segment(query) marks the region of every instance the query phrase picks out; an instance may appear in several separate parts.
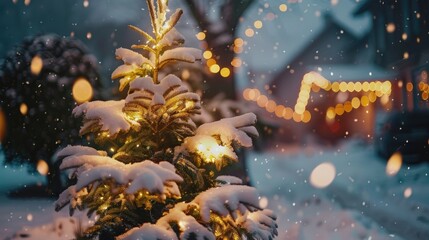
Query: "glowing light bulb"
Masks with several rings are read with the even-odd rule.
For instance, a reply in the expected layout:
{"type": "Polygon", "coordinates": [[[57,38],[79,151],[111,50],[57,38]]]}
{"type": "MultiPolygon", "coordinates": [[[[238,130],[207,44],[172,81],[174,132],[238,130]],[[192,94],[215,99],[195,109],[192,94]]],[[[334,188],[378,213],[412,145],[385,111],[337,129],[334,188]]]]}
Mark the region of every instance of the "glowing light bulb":
{"type": "Polygon", "coordinates": [[[201,41],[205,39],[206,38],[206,34],[204,32],[200,32],[196,34],[196,38],[201,41]]]}
{"type": "Polygon", "coordinates": [[[206,50],[205,52],[204,50],[203,56],[205,59],[209,59],[213,56],[211,51],[210,50],[206,50]]]}
{"type": "Polygon", "coordinates": [[[214,73],[218,73],[220,70],[220,66],[218,64],[214,64],[210,66],[210,72],[214,73]]]}
{"type": "Polygon", "coordinates": [[[220,70],[220,75],[225,78],[229,77],[230,75],[230,70],[227,68],[225,67],[220,70]]]}

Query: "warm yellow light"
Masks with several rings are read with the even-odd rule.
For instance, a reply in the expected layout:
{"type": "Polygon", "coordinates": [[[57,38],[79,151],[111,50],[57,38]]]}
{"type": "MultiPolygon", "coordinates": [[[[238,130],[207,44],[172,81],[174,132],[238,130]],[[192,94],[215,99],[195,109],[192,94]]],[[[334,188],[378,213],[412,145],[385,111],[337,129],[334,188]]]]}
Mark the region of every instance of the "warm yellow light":
{"type": "Polygon", "coordinates": [[[206,50],[205,52],[204,50],[203,57],[206,59],[210,59],[213,55],[211,51],[210,50],[206,50]]]}
{"type": "Polygon", "coordinates": [[[389,96],[387,95],[383,95],[380,100],[381,104],[383,105],[387,105],[389,102],[389,96]]]}
{"type": "Polygon", "coordinates": [[[263,25],[262,21],[258,20],[257,19],[254,23],[254,27],[257,29],[259,29],[263,27],[263,25]]]}
{"type": "Polygon", "coordinates": [[[226,77],[230,76],[230,70],[227,68],[225,67],[220,70],[220,75],[225,78],[228,78],[226,77]]]}
{"type": "Polygon", "coordinates": [[[249,92],[249,99],[253,101],[255,101],[259,98],[260,94],[259,90],[257,89],[251,89],[249,92]]]}
{"type": "Polygon", "coordinates": [[[381,90],[383,93],[387,93],[391,92],[391,85],[390,81],[386,81],[382,83],[381,90]]]}
{"type": "Polygon", "coordinates": [[[302,115],[296,112],[293,112],[292,117],[295,122],[301,122],[302,118],[302,115]]]}
{"type": "Polygon", "coordinates": [[[332,183],[335,178],[336,174],[336,170],[335,166],[331,163],[327,162],[320,164],[314,168],[310,175],[310,179],[309,180],[311,184],[312,185],[317,188],[324,188],[328,186],[332,183]]]}
{"type": "Polygon", "coordinates": [[[404,52],[403,57],[404,59],[408,59],[409,57],[409,53],[408,52],[404,52]]]}
{"type": "Polygon", "coordinates": [[[407,83],[406,86],[407,91],[410,92],[413,90],[413,84],[411,83],[407,83]]]}
{"type": "Polygon", "coordinates": [[[30,66],[30,70],[33,75],[39,75],[43,67],[43,61],[41,57],[37,55],[33,57],[30,66]]]}
{"type": "Polygon", "coordinates": [[[293,111],[290,107],[286,107],[284,113],[283,117],[287,120],[288,120],[292,119],[293,115],[293,111]]]}
{"type": "Polygon", "coordinates": [[[364,108],[365,107],[369,105],[369,100],[368,96],[362,96],[361,99],[361,104],[364,108]]]}
{"type": "Polygon", "coordinates": [[[26,104],[25,103],[21,103],[20,108],[20,112],[22,115],[26,115],[28,111],[28,108],[26,104]]]}
{"type": "Polygon", "coordinates": [[[273,100],[269,100],[266,105],[266,110],[271,113],[275,111],[277,105],[276,104],[273,100]]]}
{"type": "Polygon", "coordinates": [[[279,6],[279,10],[282,12],[286,12],[288,7],[287,6],[286,4],[280,4],[279,6]]]}
{"type": "Polygon", "coordinates": [[[426,101],[427,99],[428,101],[429,96],[428,91],[427,93],[426,91],[422,93],[422,99],[426,101]]]}
{"type": "Polygon", "coordinates": [[[338,82],[334,82],[334,84],[333,82],[331,87],[332,91],[337,92],[339,91],[339,83],[338,82]]]}
{"type": "Polygon", "coordinates": [[[91,84],[84,78],[80,78],[75,81],[75,82],[72,89],[72,93],[74,98],[77,103],[82,103],[91,100],[91,99],[93,95],[93,90],[91,84]]]}
{"type": "Polygon", "coordinates": [[[369,100],[372,104],[373,103],[376,101],[376,97],[377,98],[375,93],[374,92],[370,92],[368,98],[369,96],[369,100]]]}
{"type": "Polygon", "coordinates": [[[352,107],[356,109],[359,108],[360,104],[361,104],[359,99],[358,97],[354,97],[351,102],[352,107]]]}
{"type": "Polygon", "coordinates": [[[335,114],[341,116],[344,112],[344,108],[342,104],[337,104],[335,108],[335,114]]]}
{"type": "Polygon", "coordinates": [[[249,96],[249,91],[250,93],[251,89],[247,88],[243,91],[242,95],[243,93],[243,98],[248,101],[251,100],[249,96]]]}
{"type": "Polygon", "coordinates": [[[341,92],[346,92],[347,90],[348,85],[347,84],[346,82],[342,82],[339,84],[339,88],[341,92]]]}
{"type": "Polygon", "coordinates": [[[199,143],[196,147],[198,153],[202,156],[205,161],[210,162],[214,162],[224,156],[226,151],[227,151],[227,147],[219,145],[214,141],[206,141],[202,143],[199,143]]]}
{"type": "Polygon", "coordinates": [[[92,33],[90,32],[89,31],[86,35],[87,40],[88,39],[91,39],[92,37],[92,33]]]}
{"type": "Polygon", "coordinates": [[[389,23],[388,25],[387,23],[386,29],[388,33],[393,33],[394,32],[396,28],[394,23],[389,23]]]}
{"type": "Polygon", "coordinates": [[[240,48],[242,47],[244,43],[243,39],[239,38],[236,38],[234,41],[234,45],[240,48]]]}
{"type": "Polygon", "coordinates": [[[395,152],[389,159],[386,166],[386,174],[390,176],[392,176],[396,175],[399,171],[402,165],[402,156],[400,152],[395,152]]]}
{"type": "Polygon", "coordinates": [[[408,37],[409,36],[405,33],[403,33],[402,36],[402,40],[404,40],[405,41],[408,37]]]}
{"type": "Polygon", "coordinates": [[[49,167],[45,160],[39,160],[37,164],[37,170],[40,174],[45,176],[46,175],[47,175],[49,171],[49,167]]]}
{"type": "Polygon", "coordinates": [[[243,50],[243,48],[235,46],[233,48],[234,53],[236,53],[237,54],[242,52],[243,50]]]}
{"type": "Polygon", "coordinates": [[[257,102],[258,106],[263,107],[265,107],[268,101],[268,98],[264,95],[262,95],[258,97],[257,102]]]}
{"type": "Polygon", "coordinates": [[[326,118],[329,120],[331,120],[335,118],[335,109],[333,107],[329,107],[326,113],[326,118]]]}
{"type": "Polygon", "coordinates": [[[311,115],[309,111],[308,110],[304,111],[304,112],[302,120],[304,123],[308,123],[311,119],[311,115]]]}
{"type": "Polygon", "coordinates": [[[356,82],[354,85],[354,89],[356,92],[360,92],[362,89],[362,83],[360,82],[356,82]]]}
{"type": "Polygon", "coordinates": [[[210,72],[214,73],[218,73],[220,70],[220,66],[218,64],[214,64],[210,66],[210,72]]]}
{"type": "Polygon", "coordinates": [[[277,105],[275,109],[275,115],[280,118],[284,116],[285,112],[285,107],[282,105],[277,105]]]}
{"type": "Polygon", "coordinates": [[[254,30],[250,28],[247,28],[245,31],[245,35],[248,37],[253,37],[254,35],[254,30]]]}
{"type": "Polygon", "coordinates": [[[375,91],[376,87],[376,86],[375,82],[370,82],[369,85],[369,90],[371,91],[375,91]]]}
{"type": "Polygon", "coordinates": [[[301,102],[298,102],[295,106],[294,111],[295,109],[295,112],[299,114],[303,114],[305,110],[305,104],[301,102]]]}
{"type": "Polygon", "coordinates": [[[216,64],[216,60],[212,58],[210,60],[209,58],[206,62],[206,65],[209,67],[215,64],[216,64]]]}
{"type": "Polygon", "coordinates": [[[347,90],[350,92],[353,92],[354,90],[354,83],[352,82],[348,82],[347,86],[347,90]]]}
{"type": "Polygon", "coordinates": [[[199,32],[196,34],[196,38],[201,41],[205,39],[206,38],[206,34],[203,32],[199,32]]]}
{"type": "Polygon", "coordinates": [[[351,102],[350,101],[346,101],[344,104],[344,111],[347,112],[351,112],[353,108],[351,102]]]}
{"type": "Polygon", "coordinates": [[[369,91],[370,87],[370,86],[369,82],[364,82],[362,85],[362,90],[366,92],[369,91]]]}
{"type": "Polygon", "coordinates": [[[233,58],[233,61],[232,59],[231,64],[232,66],[237,68],[241,66],[242,64],[242,60],[239,58],[233,58]]]}

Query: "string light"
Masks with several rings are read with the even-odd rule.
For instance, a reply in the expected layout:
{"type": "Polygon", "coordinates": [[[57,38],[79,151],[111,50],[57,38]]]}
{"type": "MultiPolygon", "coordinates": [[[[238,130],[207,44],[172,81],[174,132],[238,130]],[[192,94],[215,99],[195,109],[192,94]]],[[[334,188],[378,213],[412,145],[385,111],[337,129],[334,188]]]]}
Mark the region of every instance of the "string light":
{"type": "Polygon", "coordinates": [[[204,50],[203,56],[205,59],[209,59],[212,58],[213,55],[211,51],[210,50],[206,50],[205,52],[204,50]]]}
{"type": "Polygon", "coordinates": [[[201,41],[205,39],[206,38],[206,34],[204,32],[200,32],[196,34],[196,38],[201,41]]]}
{"type": "Polygon", "coordinates": [[[245,31],[245,35],[248,37],[253,37],[254,35],[254,30],[250,28],[247,28],[245,31]]]}
{"type": "MultiPolygon", "coordinates": [[[[326,119],[328,122],[334,120],[336,115],[340,116],[353,110],[362,107],[367,107],[370,103],[374,103],[378,96],[382,98],[382,104],[387,105],[389,101],[388,97],[391,93],[392,89],[392,85],[390,81],[360,82],[334,82],[332,83],[316,72],[311,72],[304,75],[296,103],[293,109],[277,103],[266,96],[261,94],[258,89],[254,89],[248,88],[243,91],[243,96],[246,101],[255,101],[261,108],[265,108],[269,113],[275,113],[275,116],[281,118],[288,120],[292,119],[296,122],[301,122],[308,123],[311,119],[311,114],[306,108],[309,101],[311,92],[317,92],[321,89],[327,91],[331,91],[335,93],[340,92],[363,92],[368,94],[361,97],[353,97],[350,101],[346,101],[343,103],[339,103],[334,106],[328,108],[326,112],[326,119]]],[[[429,99],[429,86],[423,83],[419,85],[421,89],[427,89],[427,90],[422,98],[429,99]]],[[[407,90],[409,85],[407,83],[407,90]]]]}

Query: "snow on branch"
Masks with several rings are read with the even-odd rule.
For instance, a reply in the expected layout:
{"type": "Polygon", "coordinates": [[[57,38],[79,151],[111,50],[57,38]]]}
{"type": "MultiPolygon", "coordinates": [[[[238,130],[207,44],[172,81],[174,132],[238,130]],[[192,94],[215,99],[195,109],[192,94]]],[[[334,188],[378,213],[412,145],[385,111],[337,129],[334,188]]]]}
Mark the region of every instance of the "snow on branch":
{"type": "Polygon", "coordinates": [[[121,240],[144,239],[159,239],[163,240],[180,239],[212,240],[215,240],[215,236],[205,226],[200,223],[192,216],[186,214],[189,204],[182,202],[175,205],[167,214],[162,217],[154,224],[149,224],[147,223],[138,228],[134,228],[117,238],[121,240]],[[177,224],[180,232],[179,239],[176,235],[172,227],[173,224],[177,224]]]}
{"type": "Polygon", "coordinates": [[[104,151],[100,151],[90,147],[78,145],[72,146],[73,145],[68,145],[68,146],[59,151],[56,155],[57,160],[58,159],[73,155],[75,156],[86,155],[107,156],[107,153],[104,151]]]}
{"type": "MultiPolygon", "coordinates": [[[[124,187],[124,194],[134,194],[140,191],[144,190],[156,195],[163,199],[167,197],[180,197],[180,191],[177,184],[183,181],[182,177],[176,174],[174,166],[167,162],[161,162],[157,164],[149,160],[132,164],[125,164],[107,156],[96,155],[94,151],[87,150],[90,155],[79,154],[66,156],[60,165],[60,169],[75,169],[73,176],[77,178],[76,184],[70,187],[60,195],[56,205],[56,209],[60,209],[68,203],[72,203],[74,198],[78,197],[79,192],[91,186],[91,184],[100,183],[107,179],[112,179],[115,183],[124,187]]],[[[66,153],[74,151],[73,147],[69,147],[61,153],[61,157],[66,153]]]]}
{"type": "Polygon", "coordinates": [[[74,108],[73,112],[74,116],[78,117],[84,115],[84,125],[81,127],[80,132],[81,135],[86,134],[90,132],[99,132],[97,131],[107,132],[110,136],[114,136],[121,131],[128,131],[132,127],[138,129],[140,124],[126,117],[122,110],[125,104],[124,100],[119,101],[99,101],[87,102],[80,105],[74,108]]]}
{"type": "Polygon", "coordinates": [[[170,74],[165,77],[157,84],[153,82],[152,78],[146,77],[141,77],[134,80],[130,85],[130,90],[125,102],[125,111],[130,112],[137,112],[142,108],[146,110],[152,107],[159,107],[163,105],[171,112],[169,112],[173,118],[175,113],[186,111],[190,113],[198,113],[200,108],[199,97],[196,93],[189,92],[187,87],[177,76],[170,74]],[[180,108],[179,105],[177,103],[181,104],[180,108]]]}
{"type": "Polygon", "coordinates": [[[171,61],[181,61],[185,62],[192,63],[196,62],[197,60],[201,60],[202,56],[202,52],[200,49],[185,47],[180,47],[165,51],[161,56],[160,59],[160,65],[161,67],[167,63],[171,61]]]}
{"type": "Polygon", "coordinates": [[[132,65],[134,64],[138,66],[142,66],[143,64],[147,64],[153,67],[153,65],[152,61],[151,61],[142,55],[136,52],[129,49],[123,48],[119,48],[117,49],[116,50],[116,58],[119,59],[123,60],[124,63],[128,65],[132,65]]]}
{"type": "Polygon", "coordinates": [[[206,123],[197,128],[196,134],[199,135],[219,136],[222,144],[226,145],[230,145],[234,142],[236,142],[242,146],[247,147],[252,147],[252,139],[248,135],[258,136],[258,133],[255,127],[253,126],[256,122],[256,115],[252,113],[247,113],[240,116],[229,118],[222,119],[218,121],[210,123],[206,123]]]}
{"type": "Polygon", "coordinates": [[[168,33],[166,33],[159,43],[162,48],[163,49],[169,47],[173,47],[182,45],[185,41],[185,39],[183,35],[178,31],[177,32],[176,28],[172,28],[168,33]]]}
{"type": "Polygon", "coordinates": [[[278,234],[277,228],[276,217],[272,211],[268,209],[260,210],[253,212],[249,212],[241,216],[236,219],[236,224],[244,229],[256,239],[263,239],[270,240],[275,238],[278,234]]]}
{"type": "Polygon", "coordinates": [[[258,195],[255,188],[247,186],[228,185],[216,188],[213,188],[201,193],[192,201],[188,203],[182,202],[178,203],[154,224],[146,223],[141,226],[132,229],[118,238],[122,240],[141,239],[160,239],[164,240],[175,239],[189,239],[191,236],[198,240],[213,239],[225,237],[224,233],[218,232],[216,236],[212,232],[207,229],[207,225],[215,224],[211,221],[219,221],[218,216],[222,218],[225,223],[233,226],[241,236],[252,236],[252,239],[270,240],[277,236],[277,230],[276,217],[271,210],[260,210],[256,207],[258,203],[258,195]],[[179,231],[179,236],[176,236],[173,226],[177,226],[179,231]]]}
{"type": "Polygon", "coordinates": [[[157,224],[144,223],[141,227],[137,227],[133,228],[127,232],[117,238],[119,240],[126,240],[145,239],[170,240],[178,240],[178,239],[175,233],[172,229],[166,229],[165,227],[156,225],[157,224]]]}
{"type": "Polygon", "coordinates": [[[221,216],[233,215],[236,210],[244,214],[248,211],[248,206],[254,207],[258,206],[259,202],[258,198],[259,196],[256,189],[252,187],[241,185],[225,185],[221,187],[213,188],[209,189],[204,192],[200,193],[192,202],[199,206],[201,216],[203,221],[209,222],[211,212],[215,212],[221,216]]]}
{"type": "Polygon", "coordinates": [[[175,148],[175,155],[177,156],[182,153],[185,152],[198,154],[205,162],[210,162],[215,163],[216,168],[220,169],[228,164],[221,160],[225,158],[236,162],[238,158],[234,151],[233,143],[237,143],[241,146],[248,147],[252,147],[252,140],[249,135],[259,135],[256,129],[253,125],[256,121],[256,115],[252,113],[248,113],[243,115],[235,117],[222,119],[218,121],[210,123],[206,123],[198,127],[195,136],[187,137],[181,145],[175,148]]]}

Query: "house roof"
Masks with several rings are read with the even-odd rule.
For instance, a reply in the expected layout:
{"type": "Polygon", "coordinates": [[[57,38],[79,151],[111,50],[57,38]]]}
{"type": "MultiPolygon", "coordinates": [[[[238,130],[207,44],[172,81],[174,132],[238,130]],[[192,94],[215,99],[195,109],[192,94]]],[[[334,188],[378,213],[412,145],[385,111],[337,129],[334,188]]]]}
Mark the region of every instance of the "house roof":
{"type": "Polygon", "coordinates": [[[277,6],[285,1],[271,1],[268,8],[261,4],[253,4],[244,17],[237,32],[247,43],[245,50],[240,56],[247,64],[248,68],[262,70],[279,70],[288,64],[313,41],[324,29],[326,23],[323,16],[327,14],[331,15],[333,20],[357,38],[360,38],[369,31],[371,23],[371,19],[368,14],[357,18],[353,16],[353,12],[358,5],[353,1],[340,1],[334,6],[324,3],[319,0],[303,0],[297,3],[288,3],[288,8],[286,12],[280,12],[277,6]],[[246,37],[244,33],[247,28],[252,27],[255,20],[262,20],[264,25],[261,29],[254,29],[256,33],[252,38],[246,37]],[[270,20],[270,13],[276,16],[270,20]]]}

